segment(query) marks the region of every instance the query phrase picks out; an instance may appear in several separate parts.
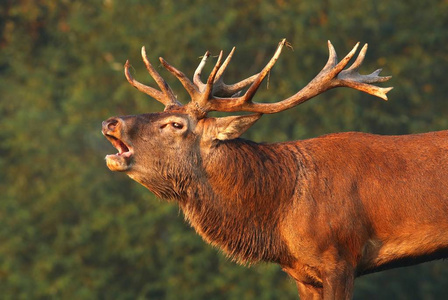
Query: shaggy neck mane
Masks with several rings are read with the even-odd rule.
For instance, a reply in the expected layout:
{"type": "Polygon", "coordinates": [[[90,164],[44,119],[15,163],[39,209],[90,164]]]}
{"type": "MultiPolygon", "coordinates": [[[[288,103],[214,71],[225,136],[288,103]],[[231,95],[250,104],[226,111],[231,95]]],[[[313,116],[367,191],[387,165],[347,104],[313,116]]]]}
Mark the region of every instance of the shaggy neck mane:
{"type": "Polygon", "coordinates": [[[190,190],[187,197],[180,202],[187,220],[206,241],[220,248],[227,254],[240,263],[253,263],[260,260],[266,261],[287,263],[290,259],[287,248],[278,229],[278,225],[294,194],[300,172],[300,167],[297,159],[289,147],[298,147],[292,143],[279,144],[275,147],[238,139],[219,143],[209,157],[203,158],[204,175],[196,181],[199,183],[190,190]],[[278,183],[278,177],[297,176],[286,180],[280,187],[278,183]]]}

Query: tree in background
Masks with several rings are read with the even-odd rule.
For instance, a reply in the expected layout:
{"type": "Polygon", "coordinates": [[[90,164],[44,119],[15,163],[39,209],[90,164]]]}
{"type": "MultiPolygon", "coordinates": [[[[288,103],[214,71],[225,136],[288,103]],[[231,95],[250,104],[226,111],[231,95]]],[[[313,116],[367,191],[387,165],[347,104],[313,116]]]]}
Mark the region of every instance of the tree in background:
{"type": "MultiPolygon", "coordinates": [[[[86,1],[5,0],[0,7],[0,287],[2,299],[277,299],[296,299],[296,287],[278,267],[269,265],[246,267],[236,265],[201,240],[183,221],[176,205],[158,201],[153,195],[121,174],[113,174],[107,170],[102,157],[112,149],[100,133],[100,122],[110,116],[161,110],[161,106],[129,86],[122,73],[123,64],[127,58],[133,63],[136,77],[145,79],[146,71],[139,55],[141,46],[146,45],[150,58],[154,63],[160,55],[191,75],[206,49],[216,55],[221,48],[228,52],[234,44],[238,48],[226,77],[230,83],[258,72],[269,58],[281,38],[286,37],[293,47],[293,51],[285,51],[272,72],[268,87],[257,94],[257,101],[275,101],[288,96],[302,87],[321,69],[327,58],[326,40],[331,39],[339,53],[347,52],[357,41],[369,42],[370,48],[364,66],[364,71],[382,65],[385,75],[392,75],[393,90],[387,103],[364,94],[342,89],[333,91],[299,107],[277,115],[266,115],[245,136],[251,139],[268,142],[307,138],[331,132],[355,130],[387,134],[398,134],[448,129],[448,104],[445,100],[448,87],[444,84],[448,58],[446,43],[448,39],[448,2],[432,0],[428,3],[414,0],[403,2],[330,0],[306,1],[228,1],[224,4],[202,0],[188,1],[86,1]]],[[[438,262],[370,275],[357,280],[355,299],[443,299],[447,292],[448,274],[445,262],[438,262]]],[[[181,93],[178,83],[163,73],[175,90],[181,93]]],[[[179,99],[186,99],[186,94],[179,93],[179,99]]]]}

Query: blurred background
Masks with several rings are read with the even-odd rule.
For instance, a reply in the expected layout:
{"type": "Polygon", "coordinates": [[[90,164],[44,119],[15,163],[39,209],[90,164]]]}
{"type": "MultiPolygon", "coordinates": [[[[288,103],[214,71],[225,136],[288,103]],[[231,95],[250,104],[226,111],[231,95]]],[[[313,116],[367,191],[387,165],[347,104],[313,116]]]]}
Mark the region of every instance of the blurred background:
{"type": "MultiPolygon", "coordinates": [[[[161,56],[191,76],[205,51],[209,50],[216,56],[222,48],[227,54],[234,45],[237,49],[225,79],[229,84],[258,72],[269,59],[281,38],[287,38],[293,49],[286,48],[270,75],[269,85],[263,84],[255,101],[278,101],[296,92],[319,72],[327,60],[327,40],[331,40],[341,58],[359,41],[370,44],[361,72],[365,74],[383,67],[383,75],[393,75],[392,80],[382,86],[393,86],[388,103],[360,92],[346,89],[333,90],[291,110],[274,115],[265,115],[244,137],[260,142],[273,142],[307,138],[338,131],[360,131],[385,134],[403,134],[448,129],[448,108],[446,76],[448,69],[448,1],[328,0],[298,1],[276,0],[185,1],[101,0],[2,0],[0,6],[0,299],[298,299],[295,285],[276,265],[239,266],[207,244],[185,223],[177,205],[158,200],[148,191],[122,174],[110,172],[105,165],[104,156],[115,151],[100,133],[101,121],[111,116],[159,111],[164,107],[130,86],[123,75],[123,65],[127,58],[131,61],[135,78],[152,85],[140,56],[140,47],[145,44],[150,59],[178,94],[180,100],[188,99],[177,81],[160,67],[157,57],[161,56]]],[[[448,265],[445,260],[398,269],[362,277],[356,281],[355,299],[445,299],[448,292],[448,265]]]]}

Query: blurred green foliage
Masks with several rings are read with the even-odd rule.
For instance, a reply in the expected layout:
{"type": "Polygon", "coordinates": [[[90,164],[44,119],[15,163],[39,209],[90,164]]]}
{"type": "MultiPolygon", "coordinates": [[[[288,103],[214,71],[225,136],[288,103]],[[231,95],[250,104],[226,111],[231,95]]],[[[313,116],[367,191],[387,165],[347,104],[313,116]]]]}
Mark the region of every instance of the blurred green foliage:
{"type": "MultiPolygon", "coordinates": [[[[169,0],[157,1],[127,0],[86,1],[3,0],[0,9],[0,299],[293,299],[297,298],[294,284],[277,266],[263,264],[249,268],[237,265],[206,244],[185,223],[176,205],[159,201],[149,192],[122,174],[109,172],[103,160],[104,155],[114,150],[100,134],[100,122],[110,116],[161,110],[161,106],[129,86],[122,73],[123,62],[129,58],[135,69],[135,76],[143,81],[148,77],[139,54],[141,45],[145,45],[154,64],[161,55],[188,74],[192,74],[202,54],[208,49],[215,55],[221,48],[228,52],[234,44],[238,48],[226,77],[229,83],[256,73],[267,61],[281,38],[286,37],[294,51],[285,50],[271,74],[268,88],[263,88],[257,96],[257,101],[276,101],[290,95],[305,85],[323,66],[327,57],[326,40],[331,39],[341,57],[358,41],[371,44],[363,69],[367,73],[378,67],[384,68],[384,74],[393,76],[390,85],[396,86],[386,102],[352,90],[338,89],[281,114],[263,117],[245,136],[258,141],[281,141],[311,137],[330,132],[356,130],[387,134],[398,134],[448,129],[448,87],[445,83],[448,66],[448,0],[416,1],[359,0],[271,1],[252,0],[242,1],[169,0]]],[[[413,267],[374,274],[357,280],[355,299],[444,299],[448,291],[448,270],[446,262],[439,261],[413,267]]],[[[176,81],[161,71],[183,100],[186,96],[176,81]]]]}

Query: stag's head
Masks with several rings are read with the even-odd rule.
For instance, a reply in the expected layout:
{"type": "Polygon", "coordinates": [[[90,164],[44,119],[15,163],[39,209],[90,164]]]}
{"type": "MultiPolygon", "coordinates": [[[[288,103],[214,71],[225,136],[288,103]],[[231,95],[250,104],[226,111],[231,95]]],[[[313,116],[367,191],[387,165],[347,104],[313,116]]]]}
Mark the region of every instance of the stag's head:
{"type": "Polygon", "coordinates": [[[348,68],[344,69],[357,50],[358,44],[339,62],[332,44],[328,42],[330,55],[327,63],[320,73],[304,88],[289,98],[273,103],[259,103],[251,101],[258,88],[277,60],[287,40],[282,40],[271,59],[261,72],[232,85],[228,85],[223,82],[223,75],[234,53],[234,48],[223,62],[221,52],[214,67],[204,84],[201,79],[201,73],[210,54],[206,52],[194,74],[192,82],[180,71],[160,57],[161,64],[170,72],[179,79],[191,98],[187,105],[179,102],[173,91],[149,62],[144,47],[142,49],[142,57],[148,71],[157,84],[160,90],[144,85],[133,78],[129,70],[129,61],[125,65],[125,74],[128,81],[136,88],[165,105],[164,112],[111,118],[103,122],[102,132],[111,143],[118,149],[118,153],[106,156],[107,165],[111,171],[123,171],[161,196],[169,197],[173,185],[188,185],[188,174],[201,174],[204,161],[222,141],[238,138],[244,132],[258,120],[262,114],[280,112],[302,103],[331,88],[346,86],[386,99],[386,93],[392,88],[381,88],[370,84],[387,80],[391,77],[379,77],[380,69],[368,75],[359,75],[358,69],[364,58],[368,45],[364,46],[354,63],[348,68]],[[233,112],[240,111],[251,112],[253,114],[215,118],[206,116],[210,111],[233,112]]]}

